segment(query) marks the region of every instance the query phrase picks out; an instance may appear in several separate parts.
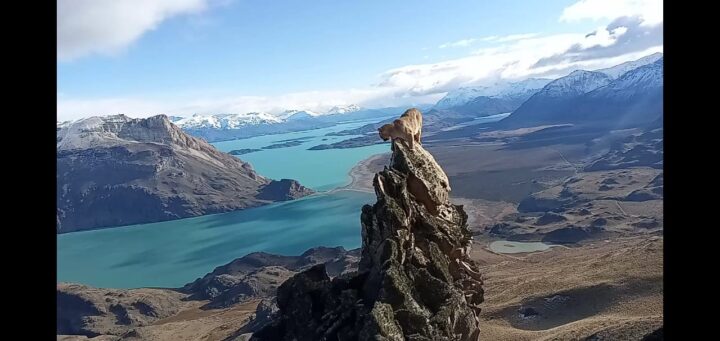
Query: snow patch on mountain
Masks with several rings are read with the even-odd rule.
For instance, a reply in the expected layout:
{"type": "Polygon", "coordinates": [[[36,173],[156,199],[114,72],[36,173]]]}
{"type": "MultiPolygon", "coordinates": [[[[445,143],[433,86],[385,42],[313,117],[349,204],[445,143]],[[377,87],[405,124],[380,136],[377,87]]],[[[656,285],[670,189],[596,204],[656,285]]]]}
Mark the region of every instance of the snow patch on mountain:
{"type": "Polygon", "coordinates": [[[597,95],[601,93],[605,93],[611,91],[615,97],[622,98],[629,98],[638,93],[641,93],[650,89],[663,87],[664,83],[663,76],[663,58],[661,58],[650,64],[643,65],[630,71],[625,73],[615,80],[606,86],[593,91],[591,95],[597,95]]]}
{"type": "Polygon", "coordinates": [[[344,114],[360,111],[362,109],[358,105],[352,104],[348,105],[342,106],[336,106],[332,108],[325,113],[325,115],[329,115],[344,114]]]}
{"type": "Polygon", "coordinates": [[[306,110],[287,110],[275,116],[277,118],[281,120],[289,120],[308,119],[323,115],[314,111],[306,110]]]}
{"type": "Polygon", "coordinates": [[[637,60],[623,63],[609,68],[596,70],[596,72],[601,72],[609,76],[613,79],[617,79],[624,74],[639,67],[653,63],[663,58],[663,53],[658,52],[653,54],[643,57],[637,60]]]}
{"type": "Polygon", "coordinates": [[[467,87],[462,87],[448,92],[445,97],[438,101],[434,108],[439,109],[445,109],[460,106],[468,103],[474,99],[481,96],[488,97],[507,97],[526,94],[529,92],[535,92],[542,88],[551,81],[550,79],[530,78],[525,80],[514,82],[501,81],[489,86],[467,87]]]}
{"type": "Polygon", "coordinates": [[[265,124],[273,124],[282,123],[282,119],[265,112],[254,112],[242,114],[230,114],[202,115],[196,114],[191,117],[182,119],[174,123],[184,129],[237,129],[245,126],[265,124]]]}
{"type": "Polygon", "coordinates": [[[57,142],[56,146],[57,150],[88,148],[95,146],[112,144],[116,141],[122,140],[115,134],[119,127],[133,120],[127,116],[120,114],[100,117],[96,116],[77,120],[72,122],[67,121],[57,132],[57,142]]]}
{"type": "Polygon", "coordinates": [[[612,80],[609,75],[599,72],[580,70],[576,70],[566,76],[555,80],[547,84],[543,89],[539,91],[537,95],[553,97],[576,96],[586,93],[609,84],[612,80]]]}

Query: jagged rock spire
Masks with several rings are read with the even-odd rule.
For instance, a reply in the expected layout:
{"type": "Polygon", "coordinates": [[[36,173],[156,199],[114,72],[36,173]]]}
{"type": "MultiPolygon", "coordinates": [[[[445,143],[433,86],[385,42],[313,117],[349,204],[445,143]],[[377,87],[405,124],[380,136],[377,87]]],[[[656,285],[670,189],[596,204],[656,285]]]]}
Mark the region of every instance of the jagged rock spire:
{"type": "Polygon", "coordinates": [[[322,265],[316,266],[287,280],[278,290],[278,312],[273,321],[254,335],[252,340],[478,340],[480,306],[483,300],[482,280],[476,265],[468,256],[472,237],[467,227],[467,216],[462,207],[451,203],[449,197],[450,183],[442,169],[428,152],[418,145],[412,151],[399,141],[394,141],[391,165],[378,173],[373,180],[377,201],[373,206],[365,205],[361,213],[363,250],[358,272],[330,279],[322,265]]]}

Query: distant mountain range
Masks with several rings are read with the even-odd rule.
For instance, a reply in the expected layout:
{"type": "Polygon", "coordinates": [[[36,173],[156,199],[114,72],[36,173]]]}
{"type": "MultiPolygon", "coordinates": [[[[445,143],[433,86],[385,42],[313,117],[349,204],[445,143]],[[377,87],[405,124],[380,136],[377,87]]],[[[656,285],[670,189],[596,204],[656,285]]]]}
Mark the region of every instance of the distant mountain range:
{"type": "MultiPolygon", "coordinates": [[[[649,121],[662,117],[662,57],[662,53],[656,53],[636,60],[627,62],[608,68],[593,71],[577,70],[564,77],[554,79],[531,78],[515,82],[503,81],[487,86],[465,87],[450,91],[433,106],[421,108],[425,115],[425,124],[429,131],[435,131],[482,117],[505,113],[513,113],[497,124],[497,128],[562,123],[596,123],[603,121],[620,126],[649,121]]],[[[194,115],[186,118],[171,116],[169,120],[191,135],[213,142],[328,127],[347,121],[378,119],[377,123],[361,128],[363,134],[374,131],[378,123],[403,112],[407,107],[368,109],[352,104],[335,107],[325,112],[316,112],[308,110],[290,110],[277,114],[258,112],[236,114],[194,115]]],[[[58,130],[74,122],[58,122],[58,130]]]]}
{"type": "Polygon", "coordinates": [[[532,78],[517,82],[499,82],[490,86],[462,88],[448,92],[426,115],[430,124],[456,124],[464,120],[504,113],[513,113],[496,126],[500,128],[542,124],[591,122],[595,124],[601,121],[618,125],[628,125],[652,121],[662,115],[662,53],[656,53],[639,59],[596,71],[577,70],[564,77],[553,80],[532,78]]]}
{"type": "MultiPolygon", "coordinates": [[[[465,110],[467,106],[482,108],[482,103],[492,103],[494,99],[498,101],[507,100],[515,101],[520,100],[520,103],[542,88],[552,80],[546,79],[529,78],[518,82],[498,82],[490,86],[469,87],[465,87],[450,91],[441,99],[437,103],[433,108],[439,110],[451,108],[465,110]]],[[[496,114],[498,112],[495,112],[485,115],[481,113],[480,116],[484,116],[496,114]]]]}
{"type": "Polygon", "coordinates": [[[284,121],[280,118],[267,113],[254,113],[236,114],[199,115],[197,114],[187,118],[182,118],[173,122],[183,129],[218,129],[222,130],[229,129],[238,129],[242,127],[265,124],[276,124],[284,121]]]}
{"type": "Polygon", "coordinates": [[[57,233],[160,221],[249,208],[305,196],[313,192],[293,180],[285,179],[278,181],[268,179],[256,173],[250,164],[230,155],[219,151],[205,141],[188,135],[163,115],[142,119],[132,119],[123,115],[91,117],[57,127],[57,233]]]}
{"type": "Polygon", "coordinates": [[[663,58],[663,53],[658,52],[641,58],[637,60],[627,62],[608,68],[597,70],[597,72],[601,72],[607,75],[613,79],[615,79],[619,77],[627,72],[637,68],[641,66],[653,63],[662,58],[663,58]]]}
{"type": "Polygon", "coordinates": [[[646,124],[656,121],[663,117],[663,57],[656,59],[654,57],[630,63],[625,63],[613,68],[597,71],[585,71],[579,70],[549,83],[525,102],[507,118],[500,122],[501,126],[512,127],[529,126],[541,124],[561,124],[565,123],[614,127],[618,128],[646,124]],[[628,69],[625,73],[613,78],[618,71],[628,69]],[[640,64],[654,59],[654,61],[646,64],[640,64]]]}
{"type": "Polygon", "coordinates": [[[337,106],[323,113],[319,113],[307,110],[289,110],[276,115],[264,113],[227,114],[205,115],[196,115],[175,121],[178,126],[192,135],[201,137],[211,142],[290,132],[329,127],[341,122],[365,119],[383,118],[395,113],[395,108],[371,109],[363,109],[356,105],[337,106]]]}
{"type": "MultiPolygon", "coordinates": [[[[564,77],[553,80],[545,79],[529,79],[517,82],[501,82],[487,87],[461,88],[450,92],[427,111],[423,110],[423,132],[430,136],[457,125],[470,125],[463,130],[473,134],[472,123],[475,119],[505,113],[513,113],[501,121],[487,125],[488,129],[505,129],[534,126],[544,124],[591,124],[599,128],[645,125],[662,125],[663,102],[662,97],[662,53],[657,53],[639,59],[596,71],[577,70],[564,77]]],[[[387,119],[353,129],[337,132],[332,135],[363,135],[347,140],[315,147],[313,149],[352,148],[380,143],[376,135],[377,128],[392,121],[392,117],[387,119]]]]}
{"type": "Polygon", "coordinates": [[[173,122],[183,129],[210,129],[229,130],[238,129],[249,126],[266,125],[278,124],[293,121],[318,118],[326,118],[336,115],[342,115],[354,113],[363,110],[363,109],[356,105],[347,105],[349,106],[334,107],[326,112],[322,113],[315,112],[308,110],[288,110],[276,115],[264,112],[255,112],[239,114],[225,114],[203,115],[196,114],[190,117],[178,119],[173,122]]]}
{"type": "Polygon", "coordinates": [[[322,115],[321,114],[307,110],[288,110],[278,115],[278,119],[279,118],[289,121],[308,119],[312,119],[322,115]]]}

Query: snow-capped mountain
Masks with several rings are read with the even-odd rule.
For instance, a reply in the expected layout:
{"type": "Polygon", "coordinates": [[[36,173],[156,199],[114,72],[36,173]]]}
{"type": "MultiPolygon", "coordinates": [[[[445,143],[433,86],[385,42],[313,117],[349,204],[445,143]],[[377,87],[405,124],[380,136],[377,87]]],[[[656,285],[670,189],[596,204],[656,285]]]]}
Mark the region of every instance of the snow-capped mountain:
{"type": "Polygon", "coordinates": [[[477,97],[483,96],[487,87],[475,87],[471,88],[467,87],[463,87],[455,90],[450,91],[442,98],[438,101],[434,108],[439,109],[443,109],[455,107],[460,106],[467,103],[477,97]]]}
{"type": "Polygon", "coordinates": [[[277,118],[283,120],[290,120],[311,119],[322,115],[322,114],[308,110],[287,110],[280,114],[276,115],[277,118]]]}
{"type": "Polygon", "coordinates": [[[629,127],[656,121],[663,116],[663,59],[661,58],[654,62],[634,68],[613,80],[604,73],[580,70],[552,82],[525,102],[507,118],[501,121],[501,125],[516,127],[543,124],[560,124],[564,123],[583,124],[591,124],[596,126],[629,127]]]}
{"type": "Polygon", "coordinates": [[[57,128],[58,130],[65,127],[69,126],[74,121],[69,120],[67,121],[62,121],[64,122],[58,121],[57,122],[57,128]]]}
{"type": "Polygon", "coordinates": [[[200,115],[196,114],[191,117],[179,120],[173,123],[184,129],[236,129],[247,126],[266,124],[274,124],[281,123],[283,120],[268,113],[260,112],[262,113],[252,112],[254,113],[235,114],[200,115]]]}
{"type": "MultiPolygon", "coordinates": [[[[351,105],[334,107],[328,111],[321,113],[308,110],[287,110],[279,114],[272,114],[265,112],[254,112],[239,114],[217,114],[209,115],[197,114],[186,118],[174,116],[168,117],[171,122],[192,135],[203,138],[211,142],[256,136],[328,127],[338,123],[349,120],[372,118],[382,116],[385,112],[381,110],[367,109],[361,109],[358,105],[351,105]]],[[[58,131],[66,124],[58,121],[58,131]]]]}
{"type": "Polygon", "coordinates": [[[309,110],[287,110],[279,114],[275,115],[279,119],[288,121],[308,119],[319,118],[317,117],[335,115],[348,114],[362,110],[360,107],[354,104],[342,106],[336,106],[325,112],[317,112],[309,110]]]}
{"type": "Polygon", "coordinates": [[[573,100],[589,92],[601,87],[608,85],[611,81],[610,77],[604,73],[581,70],[577,70],[564,77],[559,78],[549,83],[514,110],[511,115],[502,121],[506,124],[523,125],[529,125],[552,120],[559,119],[567,112],[572,110],[573,100]]]}
{"type": "Polygon", "coordinates": [[[662,57],[653,62],[630,70],[630,71],[623,74],[603,89],[598,89],[598,91],[602,90],[604,92],[614,92],[625,97],[630,97],[634,94],[650,88],[663,87],[663,58],[662,57]]]}
{"type": "Polygon", "coordinates": [[[578,98],[565,115],[573,122],[584,123],[593,122],[603,123],[618,128],[650,124],[662,119],[664,113],[663,86],[663,59],[661,58],[653,62],[628,71],[606,86],[597,89],[578,98]]]}
{"type": "Polygon", "coordinates": [[[193,117],[182,119],[175,121],[180,127],[191,129],[207,128],[222,129],[236,129],[244,126],[251,125],[274,124],[288,121],[292,121],[317,118],[323,116],[347,114],[362,110],[359,106],[352,104],[344,106],[336,106],[325,112],[319,112],[308,110],[287,110],[278,114],[260,113],[232,114],[206,115],[194,115],[193,117]]]}
{"type": "Polygon", "coordinates": [[[559,78],[549,83],[532,97],[529,101],[536,97],[536,96],[541,97],[545,96],[554,97],[577,96],[591,91],[611,83],[611,78],[606,74],[599,72],[581,70],[577,70],[564,77],[559,78]]]}
{"type": "Polygon", "coordinates": [[[57,136],[57,150],[66,150],[109,146],[123,139],[116,132],[121,130],[124,125],[134,120],[125,115],[119,114],[120,115],[99,116],[95,116],[72,121],[65,121],[62,126],[58,125],[57,136]]]}
{"type": "Polygon", "coordinates": [[[438,101],[434,108],[437,109],[446,109],[464,105],[479,97],[490,97],[494,98],[511,97],[526,95],[528,97],[538,90],[542,88],[552,80],[549,79],[531,78],[516,82],[498,82],[490,86],[468,87],[459,88],[448,92],[442,99],[438,101]]]}
{"type": "Polygon", "coordinates": [[[537,78],[529,78],[524,80],[516,82],[505,82],[499,83],[491,87],[491,91],[485,96],[497,97],[502,96],[504,97],[522,94],[529,92],[535,92],[543,87],[551,81],[551,79],[537,78]]]}
{"type": "Polygon", "coordinates": [[[349,104],[351,105],[340,106],[336,106],[327,111],[325,114],[326,115],[346,114],[359,111],[362,109],[359,106],[354,104],[349,104]]]}
{"type": "Polygon", "coordinates": [[[597,72],[601,72],[606,74],[612,78],[612,79],[616,79],[626,73],[641,66],[653,63],[662,58],[663,58],[663,53],[658,52],[641,58],[637,60],[623,63],[609,68],[596,70],[597,72]]]}

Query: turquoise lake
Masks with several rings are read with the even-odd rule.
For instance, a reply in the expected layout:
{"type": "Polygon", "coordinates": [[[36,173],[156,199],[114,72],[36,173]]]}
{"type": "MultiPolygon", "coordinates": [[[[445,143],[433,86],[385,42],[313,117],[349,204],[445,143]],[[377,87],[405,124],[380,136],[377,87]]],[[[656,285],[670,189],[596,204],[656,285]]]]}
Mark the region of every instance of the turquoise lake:
{"type": "MultiPolygon", "coordinates": [[[[296,179],[320,193],[302,199],[234,212],[155,223],[63,234],[57,236],[58,260],[57,281],[81,283],[98,287],[126,288],[145,287],[179,287],[204,275],[217,267],[252,252],[261,251],[286,255],[297,255],[312,247],[321,246],[342,246],[348,249],[360,247],[360,214],[362,205],[375,203],[375,194],[344,190],[330,191],[350,183],[349,172],[354,165],[372,155],[389,152],[389,143],[351,149],[306,150],[312,146],[344,140],[355,136],[324,136],[328,133],[355,128],[380,119],[350,122],[327,128],[214,143],[219,150],[228,152],[235,149],[256,149],[290,140],[301,140],[301,145],[286,148],[268,149],[238,156],[243,160],[250,162],[259,173],[273,179],[289,178],[296,179]]],[[[500,115],[475,121],[480,124],[500,120],[500,115]]]]}
{"type": "MultiPolygon", "coordinates": [[[[57,281],[76,282],[98,287],[128,288],[143,287],[179,287],[211,271],[216,267],[252,252],[259,251],[288,255],[297,255],[312,247],[321,246],[342,246],[348,249],[360,247],[360,214],[362,205],[375,203],[375,194],[344,190],[321,193],[295,201],[274,204],[247,210],[162,222],[57,235],[58,256],[57,281]]],[[[389,143],[359,148],[311,151],[306,149],[313,146],[347,139],[354,136],[324,136],[330,132],[355,128],[378,120],[345,123],[328,128],[215,143],[216,147],[223,151],[246,148],[260,148],[286,140],[303,138],[302,145],[287,148],[269,149],[239,156],[243,160],[250,162],[260,174],[274,179],[293,178],[318,191],[327,191],[350,183],[349,171],[358,162],[372,155],[389,151],[389,143]]]]}
{"type": "Polygon", "coordinates": [[[374,195],[355,191],[337,191],[330,195],[322,194],[293,201],[269,205],[259,208],[171,221],[58,235],[58,281],[77,282],[99,287],[127,288],[142,287],[179,287],[211,271],[218,266],[252,252],[259,251],[288,255],[297,255],[312,247],[321,246],[342,246],[348,249],[360,247],[360,214],[363,203],[374,203],[374,195]]]}
{"type": "Polygon", "coordinates": [[[359,127],[366,124],[379,121],[379,119],[374,119],[341,124],[328,128],[274,135],[269,135],[245,139],[212,143],[215,147],[224,152],[240,149],[257,149],[279,143],[285,140],[297,140],[303,143],[297,146],[274,149],[268,149],[237,156],[242,160],[250,162],[259,174],[273,179],[290,178],[295,179],[304,185],[319,191],[327,191],[348,184],[350,180],[348,173],[352,167],[362,160],[379,153],[389,152],[389,143],[375,145],[357,148],[344,149],[306,150],[311,147],[322,144],[328,144],[348,139],[359,135],[345,136],[324,136],[328,133],[359,127]]]}

